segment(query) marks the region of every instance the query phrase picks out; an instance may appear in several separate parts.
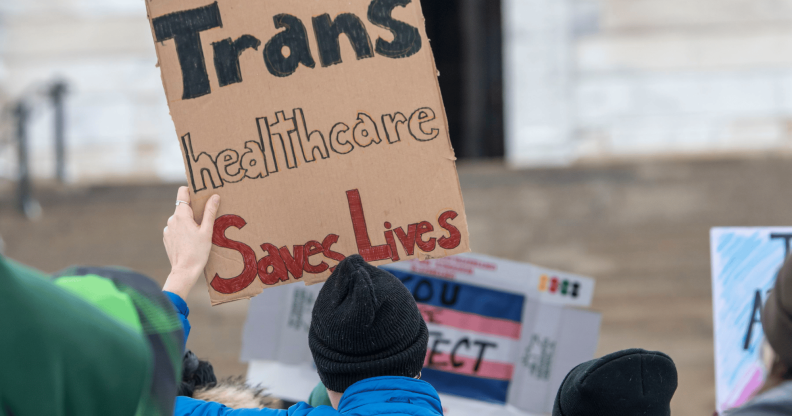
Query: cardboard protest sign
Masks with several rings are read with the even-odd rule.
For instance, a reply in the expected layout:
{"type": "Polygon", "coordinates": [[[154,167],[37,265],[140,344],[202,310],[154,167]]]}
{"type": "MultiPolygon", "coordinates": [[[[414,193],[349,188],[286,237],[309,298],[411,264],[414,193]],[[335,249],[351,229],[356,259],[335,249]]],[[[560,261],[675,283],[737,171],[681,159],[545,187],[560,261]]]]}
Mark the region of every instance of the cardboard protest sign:
{"type": "Polygon", "coordinates": [[[213,304],[254,296],[263,289],[303,280],[307,285],[324,281],[338,261],[356,252],[375,265],[413,258],[436,258],[469,251],[466,219],[432,54],[418,0],[215,0],[148,0],[147,6],[166,95],[182,149],[196,219],[212,194],[222,195],[210,260],[205,271],[213,304]]]}
{"type": "MultiPolygon", "coordinates": [[[[431,333],[422,378],[431,383],[439,392],[494,403],[508,403],[522,410],[539,413],[550,412],[554,395],[563,378],[572,367],[593,357],[597,344],[600,322],[599,314],[567,307],[571,305],[586,306],[590,304],[594,286],[593,279],[554,271],[531,265],[472,254],[464,254],[424,262],[412,261],[382,266],[401,280],[414,296],[431,333]],[[566,285],[566,295],[560,292],[566,285]]],[[[313,302],[319,293],[319,287],[289,287],[286,295],[266,293],[252,300],[243,337],[242,359],[248,361],[271,360],[293,365],[312,362],[307,337],[313,302]]]]}
{"type": "Polygon", "coordinates": [[[761,346],[764,338],[761,323],[762,308],[773,285],[778,271],[789,254],[790,242],[792,238],[792,227],[759,227],[753,228],[712,228],[711,233],[711,249],[716,385],[717,407],[719,412],[742,405],[761,387],[765,376],[765,370],[761,361],[761,346]]]}

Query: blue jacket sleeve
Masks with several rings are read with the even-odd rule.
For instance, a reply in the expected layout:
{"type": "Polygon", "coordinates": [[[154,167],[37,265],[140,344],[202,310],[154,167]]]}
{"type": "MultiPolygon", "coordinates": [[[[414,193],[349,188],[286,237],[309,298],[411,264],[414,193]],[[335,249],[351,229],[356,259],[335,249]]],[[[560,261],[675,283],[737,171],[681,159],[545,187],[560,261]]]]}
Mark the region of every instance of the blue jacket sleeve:
{"type": "Polygon", "coordinates": [[[175,407],[174,416],[306,416],[310,414],[333,416],[340,415],[337,411],[328,407],[313,408],[305,403],[298,403],[287,410],[269,409],[231,409],[219,403],[213,402],[208,402],[183,396],[179,396],[176,400],[175,407]]]}
{"type": "Polygon", "coordinates": [[[176,398],[174,416],[287,416],[287,410],[265,409],[231,409],[219,403],[202,401],[184,396],[180,396],[176,398]]]}
{"type": "Polygon", "coordinates": [[[186,351],[186,344],[191,328],[188,318],[189,314],[189,308],[184,300],[179,296],[171,292],[163,291],[164,294],[169,298],[171,302],[174,306],[177,311],[184,330],[184,346],[186,351]]]}

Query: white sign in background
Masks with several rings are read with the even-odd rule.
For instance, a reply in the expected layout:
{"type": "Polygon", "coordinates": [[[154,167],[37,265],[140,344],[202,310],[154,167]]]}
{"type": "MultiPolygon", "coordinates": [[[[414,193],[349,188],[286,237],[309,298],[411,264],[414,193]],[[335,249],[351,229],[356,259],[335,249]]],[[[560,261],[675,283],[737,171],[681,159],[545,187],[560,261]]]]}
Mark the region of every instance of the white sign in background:
{"type": "Polygon", "coordinates": [[[728,228],[713,228],[710,235],[711,241],[712,280],[717,408],[719,412],[739,406],[749,400],[762,385],[766,373],[761,361],[761,347],[764,337],[761,325],[762,308],[775,281],[776,275],[788,255],[792,236],[792,227],[732,227],[728,228]]]}
{"type": "MultiPolygon", "coordinates": [[[[505,404],[496,404],[442,394],[446,414],[506,414],[549,413],[558,387],[569,370],[576,365],[592,358],[596,349],[601,315],[567,306],[589,306],[593,295],[594,279],[555,271],[531,265],[472,254],[465,254],[436,260],[403,262],[384,266],[394,272],[439,277],[446,281],[522,295],[524,300],[518,332],[513,338],[447,325],[443,319],[428,324],[432,336],[429,343],[429,354],[436,361],[447,361],[455,346],[467,338],[472,343],[498,345],[487,349],[457,348],[458,355],[451,360],[483,362],[482,369],[488,368],[506,373],[487,375],[494,377],[508,377],[508,399],[505,404]]],[[[321,286],[290,285],[274,291],[266,291],[252,300],[243,338],[242,360],[250,362],[248,378],[251,383],[268,386],[273,395],[296,401],[305,400],[313,387],[318,383],[307,342],[312,306],[321,286]],[[267,380],[280,380],[271,385],[267,380]]],[[[426,318],[429,304],[418,303],[426,318]]],[[[413,285],[416,295],[421,291],[413,285]]]]}
{"type": "Polygon", "coordinates": [[[547,304],[581,307],[590,307],[593,297],[595,281],[591,278],[545,268],[527,263],[512,261],[474,253],[468,253],[460,255],[426,261],[415,260],[390,264],[383,267],[390,269],[408,271],[472,283],[479,281],[485,281],[488,287],[510,290],[517,288],[519,292],[547,304]]]}

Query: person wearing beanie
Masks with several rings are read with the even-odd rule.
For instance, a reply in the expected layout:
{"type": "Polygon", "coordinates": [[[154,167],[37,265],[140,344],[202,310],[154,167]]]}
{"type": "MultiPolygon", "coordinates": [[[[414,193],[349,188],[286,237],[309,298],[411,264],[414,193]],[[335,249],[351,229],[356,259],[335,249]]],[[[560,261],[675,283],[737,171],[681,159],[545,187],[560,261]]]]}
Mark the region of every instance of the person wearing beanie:
{"type": "Polygon", "coordinates": [[[406,388],[415,388],[437,397],[436,392],[429,384],[418,380],[426,354],[428,339],[428,329],[411,294],[397,278],[388,272],[369,265],[358,255],[353,255],[340,262],[320,292],[314,305],[309,333],[309,345],[321,380],[327,389],[333,407],[338,408],[343,394],[354,385],[356,391],[370,384],[404,384],[406,388]]]}
{"type": "Polygon", "coordinates": [[[673,360],[665,354],[637,349],[629,349],[610,354],[581,364],[570,371],[563,381],[558,391],[553,408],[552,416],[670,416],[670,402],[676,390],[678,382],[677,371],[673,360]]]}
{"type": "Polygon", "coordinates": [[[787,415],[792,414],[792,255],[786,259],[777,275],[773,290],[770,292],[761,315],[762,326],[765,337],[762,353],[764,364],[767,371],[767,376],[764,384],[755,398],[741,407],[726,412],[725,416],[764,416],[787,415]]]}
{"type": "MultiPolygon", "coordinates": [[[[232,409],[220,403],[200,400],[184,396],[177,397],[174,416],[333,416],[347,414],[366,416],[396,414],[418,416],[442,416],[442,406],[436,390],[427,382],[419,380],[428,345],[428,329],[409,290],[392,274],[368,264],[357,254],[340,261],[321,289],[314,306],[308,340],[320,378],[326,387],[332,406],[313,407],[303,401],[286,410],[272,409],[232,409]]],[[[209,257],[214,219],[220,203],[218,195],[208,201],[201,225],[195,223],[192,210],[185,204],[178,205],[164,232],[164,242],[172,269],[163,288],[177,307],[186,326],[188,310],[184,300],[191,289],[201,277],[209,257]]],[[[176,200],[190,202],[188,189],[181,187],[176,200]]]]}

